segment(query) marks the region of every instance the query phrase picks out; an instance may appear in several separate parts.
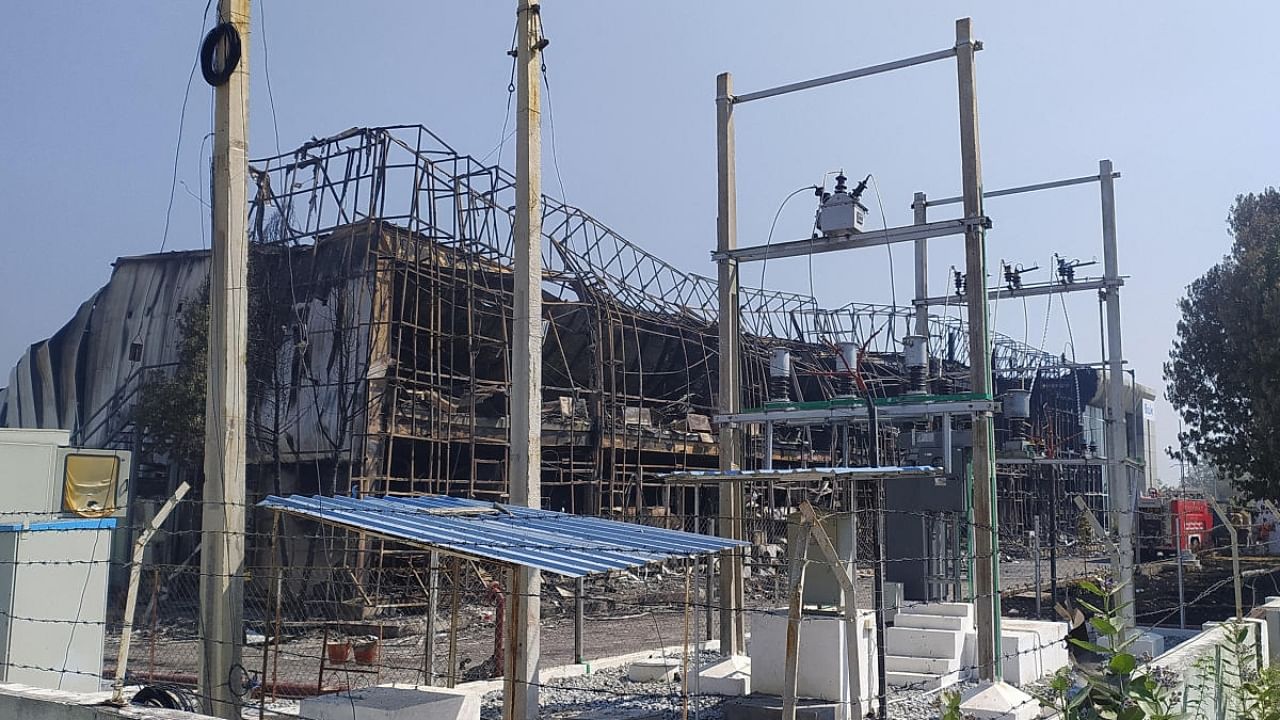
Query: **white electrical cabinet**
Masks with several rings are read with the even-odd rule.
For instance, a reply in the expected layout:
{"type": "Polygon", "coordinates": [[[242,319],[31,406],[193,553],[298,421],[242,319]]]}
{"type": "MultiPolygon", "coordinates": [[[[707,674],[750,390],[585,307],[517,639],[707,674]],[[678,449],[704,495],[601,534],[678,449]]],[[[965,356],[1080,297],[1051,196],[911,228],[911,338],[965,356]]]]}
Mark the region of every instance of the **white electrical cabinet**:
{"type": "Polygon", "coordinates": [[[115,518],[55,519],[37,522],[0,524],[0,681],[79,692],[92,692],[101,689],[108,572],[115,518]]]}
{"type": "Polygon", "coordinates": [[[123,516],[127,505],[130,458],[128,451],[69,448],[69,432],[60,430],[0,429],[0,682],[19,683],[43,688],[85,692],[100,690],[108,578],[118,516],[123,516]]]}

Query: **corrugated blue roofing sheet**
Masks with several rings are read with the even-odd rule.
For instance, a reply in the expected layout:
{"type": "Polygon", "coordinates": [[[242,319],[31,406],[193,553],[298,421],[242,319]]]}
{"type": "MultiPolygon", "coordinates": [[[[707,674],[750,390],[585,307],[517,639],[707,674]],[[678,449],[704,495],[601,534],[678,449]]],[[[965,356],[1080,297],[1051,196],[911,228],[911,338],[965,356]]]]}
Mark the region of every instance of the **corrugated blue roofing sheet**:
{"type": "Polygon", "coordinates": [[[287,497],[269,496],[259,506],[371,533],[417,545],[477,558],[530,567],[573,578],[670,559],[716,552],[749,543],[710,536],[565,513],[444,496],[354,498],[292,495],[287,497]]]}

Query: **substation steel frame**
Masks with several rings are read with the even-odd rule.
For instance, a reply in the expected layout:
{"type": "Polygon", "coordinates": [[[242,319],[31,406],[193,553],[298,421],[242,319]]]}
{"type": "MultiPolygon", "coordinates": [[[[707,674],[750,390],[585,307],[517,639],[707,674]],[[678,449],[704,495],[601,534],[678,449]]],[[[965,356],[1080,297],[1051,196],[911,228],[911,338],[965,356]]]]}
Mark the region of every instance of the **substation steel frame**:
{"type": "MultiPolygon", "coordinates": [[[[721,416],[740,412],[739,365],[740,315],[738,263],[771,257],[822,253],[897,242],[922,242],[932,237],[964,233],[969,284],[968,295],[971,391],[991,400],[990,341],[987,314],[985,258],[985,231],[991,224],[982,211],[982,188],[974,55],[983,46],[973,39],[970,19],[956,20],[956,41],[954,47],[904,59],[735,96],[730,72],[717,76],[717,168],[718,190],[717,244],[713,258],[718,265],[719,407],[721,416]],[[948,223],[917,223],[910,226],[860,234],[786,242],[768,247],[737,248],[736,187],[733,111],[735,105],[952,58],[956,58],[964,212],[962,219],[948,223]]],[[[976,602],[979,679],[992,680],[1001,677],[997,547],[995,507],[994,436],[991,410],[981,409],[973,411],[973,474],[975,510],[976,602]]],[[[723,556],[720,583],[722,653],[739,655],[743,646],[739,609],[742,605],[742,554],[736,551],[723,556]]],[[[734,539],[741,530],[742,491],[727,483],[720,486],[722,533],[734,539]]],[[[725,422],[720,425],[720,469],[740,469],[744,459],[740,427],[725,422]]],[[[886,713],[884,662],[880,662],[880,715],[886,713]]],[[[861,717],[861,702],[854,696],[849,708],[854,717],[861,717]]],[[[878,627],[882,641],[885,628],[878,627]]]]}
{"type": "MultiPolygon", "coordinates": [[[[998,464],[1095,465],[1105,467],[1109,504],[1109,527],[1114,535],[1119,557],[1115,570],[1120,586],[1119,614],[1125,628],[1136,628],[1133,581],[1134,565],[1134,516],[1136,512],[1136,494],[1133,479],[1134,464],[1127,459],[1127,436],[1123,414],[1123,359],[1119,298],[1119,290],[1125,283],[1125,277],[1119,274],[1114,192],[1114,180],[1121,177],[1108,158],[1100,160],[1097,174],[1031,184],[984,192],[982,198],[987,199],[1097,183],[1100,191],[1104,267],[1102,278],[1084,278],[1070,282],[1056,280],[1018,288],[1000,287],[986,291],[990,300],[1096,291],[1105,300],[1107,313],[1105,327],[1107,338],[1102,362],[1096,364],[1102,369],[1106,388],[1104,399],[1104,421],[1106,428],[1105,458],[1080,459],[1076,464],[1057,459],[1036,463],[999,459],[998,464]]],[[[918,329],[923,316],[926,330],[929,307],[954,303],[954,296],[929,297],[927,275],[927,238],[915,242],[915,310],[918,329]]],[[[917,224],[927,226],[927,208],[954,204],[964,201],[960,195],[931,201],[924,192],[917,192],[912,206],[917,224]]]]}

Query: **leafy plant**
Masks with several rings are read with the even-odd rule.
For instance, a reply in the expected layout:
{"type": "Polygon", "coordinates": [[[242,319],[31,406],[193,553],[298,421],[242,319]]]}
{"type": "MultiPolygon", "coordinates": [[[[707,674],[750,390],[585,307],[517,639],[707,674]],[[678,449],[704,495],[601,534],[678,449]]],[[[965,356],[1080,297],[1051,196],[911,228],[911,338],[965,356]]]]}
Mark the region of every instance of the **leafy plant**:
{"type": "Polygon", "coordinates": [[[1099,642],[1070,639],[1072,644],[1099,657],[1101,661],[1094,667],[1078,668],[1084,687],[1074,687],[1069,671],[1058,672],[1050,683],[1050,692],[1039,698],[1043,706],[1053,709],[1065,720],[1174,720],[1179,717],[1169,691],[1153,670],[1139,669],[1138,658],[1128,650],[1137,638],[1119,623],[1118,614],[1124,607],[1115,603],[1116,587],[1108,591],[1089,581],[1081,581],[1078,587],[1097,599],[1097,605],[1081,599],[1080,604],[1094,614],[1090,621],[1099,642]]]}
{"type": "Polygon", "coordinates": [[[959,692],[953,691],[945,691],[940,698],[940,720],[965,720],[965,717],[960,708],[961,696],[959,692]]]}

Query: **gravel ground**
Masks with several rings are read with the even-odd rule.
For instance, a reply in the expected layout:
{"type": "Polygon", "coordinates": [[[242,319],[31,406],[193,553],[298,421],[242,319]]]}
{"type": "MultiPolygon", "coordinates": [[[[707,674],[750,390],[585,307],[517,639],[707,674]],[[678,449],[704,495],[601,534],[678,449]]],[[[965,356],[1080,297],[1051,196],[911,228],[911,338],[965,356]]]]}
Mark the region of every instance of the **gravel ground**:
{"type": "MultiPolygon", "coordinates": [[[[627,680],[625,667],[601,671],[590,675],[557,680],[541,689],[542,718],[560,720],[601,720],[608,718],[622,720],[675,720],[681,717],[681,683],[638,683],[627,680]]],[[[940,715],[941,692],[891,691],[888,708],[890,720],[937,720],[940,715]]],[[[722,720],[721,706],[728,698],[712,696],[691,696],[689,717],[699,720],[722,720]]],[[[500,720],[502,707],[501,691],[484,695],[481,716],[483,720],[500,720]]],[[[976,686],[977,682],[967,681],[952,686],[945,691],[963,692],[976,686]]],[[[1044,687],[1026,689],[1030,692],[1043,692],[1044,687]]]]}
{"type": "MultiPolygon", "coordinates": [[[[542,686],[539,693],[542,718],[594,720],[608,718],[622,720],[674,720],[682,717],[682,681],[678,678],[673,682],[633,682],[627,676],[627,667],[603,669],[587,675],[553,680],[542,686]]],[[[696,696],[690,687],[689,717],[701,720],[721,720],[720,706],[725,699],[717,696],[696,696]]],[[[484,695],[481,716],[484,720],[499,720],[502,709],[502,692],[496,691],[484,695]]],[[[690,658],[691,662],[707,665],[722,659],[716,654],[704,653],[690,658]]]]}

